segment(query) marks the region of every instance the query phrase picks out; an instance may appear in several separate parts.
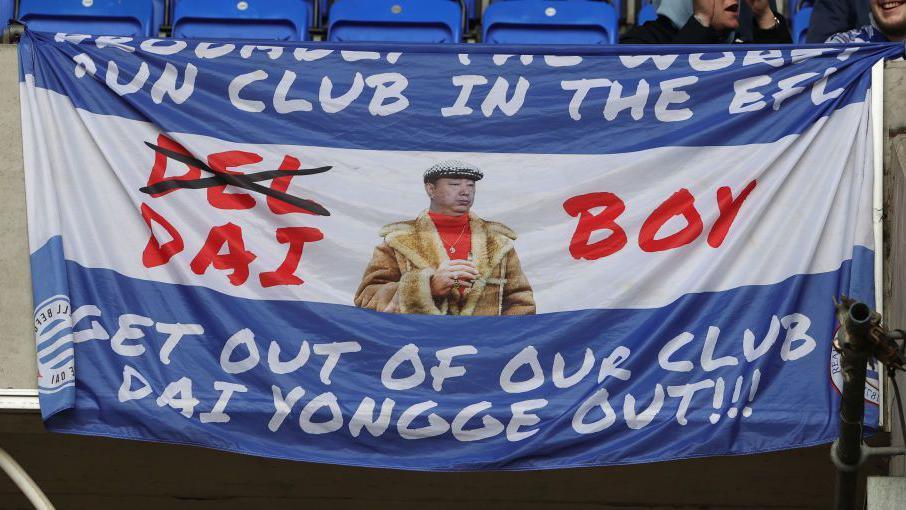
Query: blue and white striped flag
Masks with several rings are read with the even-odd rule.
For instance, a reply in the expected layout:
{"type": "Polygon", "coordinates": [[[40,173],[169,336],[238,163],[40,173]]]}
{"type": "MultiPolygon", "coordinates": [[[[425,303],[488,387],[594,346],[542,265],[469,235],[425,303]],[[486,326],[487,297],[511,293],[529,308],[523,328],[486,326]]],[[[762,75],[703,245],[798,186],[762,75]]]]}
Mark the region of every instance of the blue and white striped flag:
{"type": "MultiPolygon", "coordinates": [[[[42,412],[50,430],[199,445],[279,458],[367,466],[433,470],[558,468],[759,452],[830,442],[836,435],[833,297],[843,294],[874,304],[874,143],[870,77],[874,65],[901,52],[899,44],[804,47],[523,47],[237,43],[26,33],[20,46],[22,111],[42,412]],[[425,184],[424,172],[433,166],[444,180],[425,184]]],[[[869,407],[868,421],[877,423],[877,407],[869,407]]]]}

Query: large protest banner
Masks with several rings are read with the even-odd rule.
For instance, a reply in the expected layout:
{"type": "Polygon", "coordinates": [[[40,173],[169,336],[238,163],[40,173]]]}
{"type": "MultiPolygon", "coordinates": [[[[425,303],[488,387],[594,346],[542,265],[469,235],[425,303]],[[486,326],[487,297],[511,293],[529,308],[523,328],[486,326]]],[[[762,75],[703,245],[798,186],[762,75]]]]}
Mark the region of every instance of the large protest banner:
{"type": "MultiPolygon", "coordinates": [[[[903,50],[899,45],[803,47],[533,47],[250,44],[26,32],[19,49],[29,228],[42,413],[50,430],[198,445],[265,456],[342,464],[433,470],[554,468],[760,452],[830,442],[835,434],[839,379],[831,344],[835,326],[833,298],[843,293],[874,304],[873,145],[870,102],[872,65],[903,50]],[[428,215],[429,205],[446,203],[456,214],[428,215]]],[[[877,408],[869,405],[868,424],[877,423],[877,408]]],[[[866,398],[877,402],[877,380],[866,398]]]]}

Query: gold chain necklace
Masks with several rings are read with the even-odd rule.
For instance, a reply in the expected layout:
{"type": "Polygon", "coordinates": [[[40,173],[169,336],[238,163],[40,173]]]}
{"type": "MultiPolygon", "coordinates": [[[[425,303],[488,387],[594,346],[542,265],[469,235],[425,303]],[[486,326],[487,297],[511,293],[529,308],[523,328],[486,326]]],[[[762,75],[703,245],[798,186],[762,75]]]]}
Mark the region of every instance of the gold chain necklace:
{"type": "Polygon", "coordinates": [[[451,245],[449,249],[449,253],[454,255],[456,251],[455,247],[456,245],[462,237],[467,226],[468,226],[468,222],[466,222],[463,226],[459,235],[456,239],[451,245]]]}

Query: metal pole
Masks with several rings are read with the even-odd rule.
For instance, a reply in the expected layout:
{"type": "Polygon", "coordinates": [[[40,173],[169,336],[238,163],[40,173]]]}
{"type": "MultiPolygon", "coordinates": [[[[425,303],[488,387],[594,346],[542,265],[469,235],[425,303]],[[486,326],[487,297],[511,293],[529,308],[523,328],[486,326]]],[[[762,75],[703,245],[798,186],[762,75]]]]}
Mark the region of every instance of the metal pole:
{"type": "Polygon", "coordinates": [[[861,459],[862,425],[864,409],[864,398],[867,356],[863,353],[859,353],[846,349],[842,353],[841,365],[843,377],[843,387],[840,412],[840,434],[836,446],[836,455],[842,464],[853,468],[845,470],[838,468],[835,501],[837,510],[851,510],[855,508],[855,498],[858,473],[857,469],[861,459]]]}
{"type": "Polygon", "coordinates": [[[7,452],[0,448],[0,470],[4,471],[16,485],[26,496],[35,508],[39,510],[54,510],[53,506],[41,489],[25,471],[7,452]]]}
{"type": "Polygon", "coordinates": [[[845,341],[841,347],[841,367],[843,379],[843,385],[840,412],[840,435],[835,444],[834,454],[839,463],[838,467],[835,500],[837,510],[851,510],[855,508],[858,468],[861,463],[862,451],[862,425],[864,414],[864,398],[867,362],[869,357],[866,338],[870,324],[871,311],[864,303],[856,303],[851,306],[843,326],[846,330],[845,341]]]}

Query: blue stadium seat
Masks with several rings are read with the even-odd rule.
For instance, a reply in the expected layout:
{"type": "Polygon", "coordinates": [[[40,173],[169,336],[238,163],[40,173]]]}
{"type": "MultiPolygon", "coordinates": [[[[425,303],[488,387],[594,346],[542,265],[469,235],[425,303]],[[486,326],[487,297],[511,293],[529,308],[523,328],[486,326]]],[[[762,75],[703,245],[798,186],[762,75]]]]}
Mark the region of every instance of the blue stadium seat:
{"type": "Polygon", "coordinates": [[[790,18],[794,17],[799,11],[805,8],[810,8],[814,7],[815,0],[787,0],[787,9],[786,16],[790,18]]]}
{"type": "MultiPolygon", "coordinates": [[[[481,13],[480,10],[480,0],[462,0],[465,7],[467,19],[474,21],[478,19],[481,13]]],[[[327,21],[330,7],[332,2],[329,0],[320,0],[320,14],[323,21],[327,21]]],[[[448,0],[457,3],[461,0],[448,0]]]]}
{"type": "Polygon", "coordinates": [[[395,42],[451,43],[462,42],[462,12],[459,3],[446,0],[335,0],[329,14],[328,41],[372,41],[395,42]]]}
{"type": "Polygon", "coordinates": [[[174,37],[183,38],[226,39],[246,39],[300,41],[310,40],[308,31],[312,17],[312,3],[306,0],[176,0],[172,24],[174,37]]]}
{"type": "Polygon", "coordinates": [[[653,4],[648,2],[644,2],[639,11],[636,17],[636,25],[642,25],[650,21],[656,20],[658,15],[657,16],[656,8],[653,4]]]}
{"type": "Polygon", "coordinates": [[[9,24],[9,20],[14,17],[15,4],[14,0],[0,0],[0,21],[2,21],[2,26],[5,27],[9,24]]]}
{"type": "Polygon", "coordinates": [[[78,33],[98,35],[112,35],[145,37],[156,35],[156,28],[152,28],[154,17],[154,0],[20,0],[18,18],[32,30],[40,31],[78,33]]]}
{"type": "Polygon", "coordinates": [[[618,15],[614,7],[606,2],[547,0],[518,0],[492,3],[486,10],[483,17],[484,35],[483,41],[487,43],[508,44],[616,44],[618,35],[618,15]]]}
{"type": "MultiPolygon", "coordinates": [[[[480,12],[480,0],[464,0],[466,15],[469,20],[475,20],[479,18],[480,12]]],[[[453,1],[459,1],[455,0],[453,1]]]]}
{"type": "MultiPolygon", "coordinates": [[[[618,18],[622,15],[622,0],[559,0],[562,1],[596,1],[601,2],[601,1],[609,3],[613,6],[617,14],[618,18]]],[[[523,0],[504,0],[507,1],[525,1],[523,0]]],[[[497,0],[500,1],[505,1],[503,0],[497,0]]],[[[746,1],[742,0],[740,1],[746,1]]]]}
{"type": "Polygon", "coordinates": [[[165,13],[167,8],[165,0],[153,0],[152,34],[156,36],[165,20],[165,13]]]}
{"type": "Polygon", "coordinates": [[[321,10],[321,17],[322,25],[324,26],[328,25],[325,23],[327,20],[327,13],[330,12],[330,8],[331,0],[318,0],[319,7],[321,10]]]}
{"type": "Polygon", "coordinates": [[[798,44],[805,44],[807,32],[810,24],[810,19],[812,12],[812,7],[804,7],[797,12],[793,17],[792,26],[792,35],[793,43],[798,44]]]}

